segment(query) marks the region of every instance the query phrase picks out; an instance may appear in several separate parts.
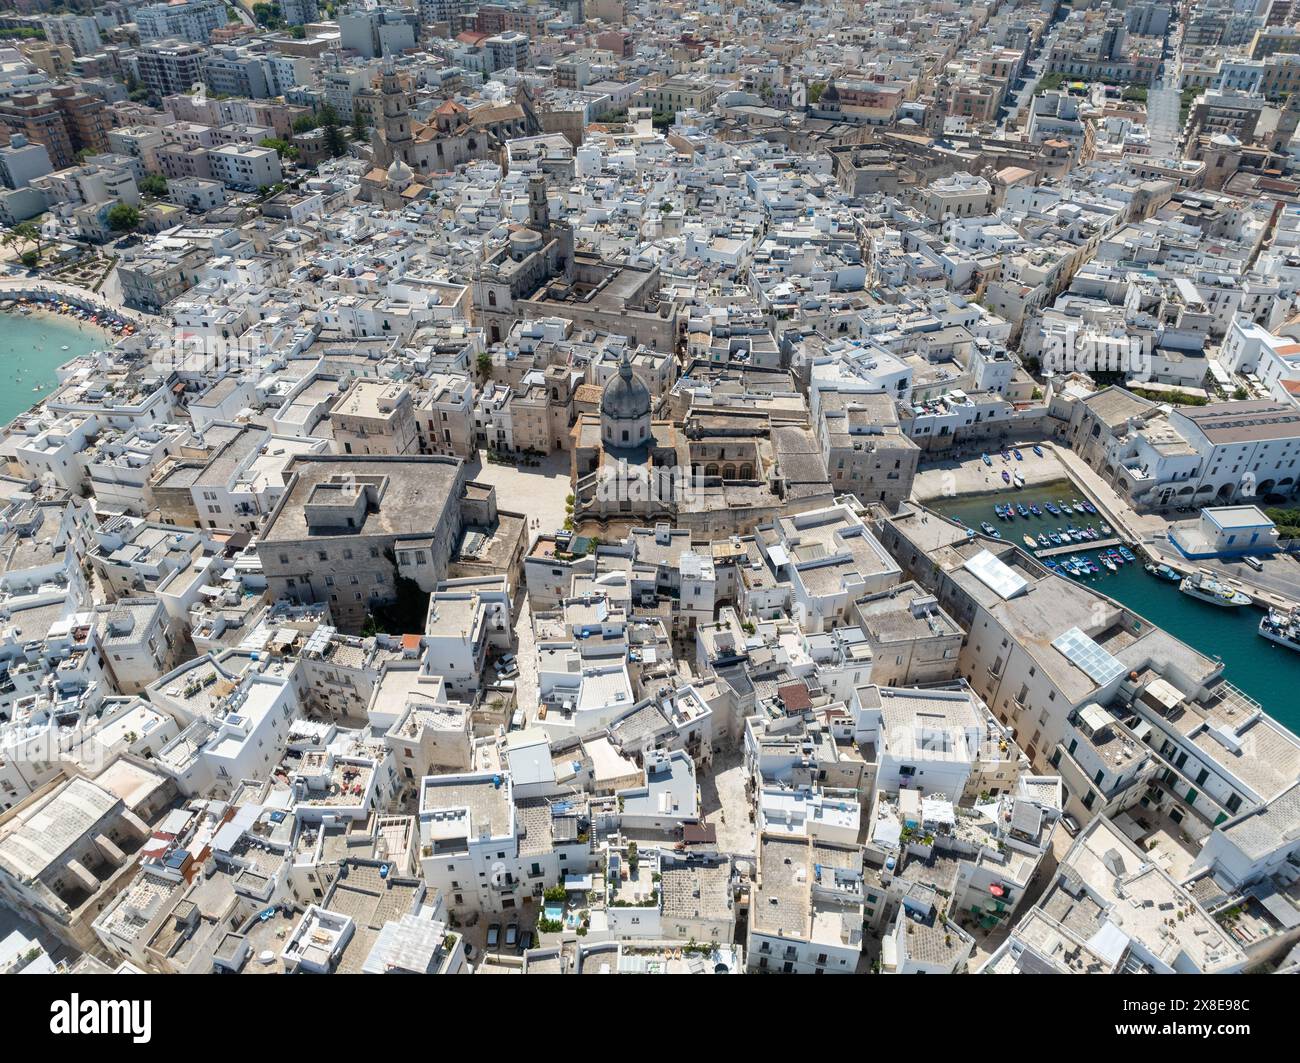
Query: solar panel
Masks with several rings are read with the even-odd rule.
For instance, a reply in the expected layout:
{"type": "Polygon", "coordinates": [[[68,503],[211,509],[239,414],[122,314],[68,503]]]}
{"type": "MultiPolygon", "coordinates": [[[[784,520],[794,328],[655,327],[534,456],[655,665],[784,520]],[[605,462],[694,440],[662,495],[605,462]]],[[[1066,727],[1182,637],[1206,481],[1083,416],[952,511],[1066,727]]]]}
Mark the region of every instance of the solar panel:
{"type": "Polygon", "coordinates": [[[1073,664],[1082,670],[1100,686],[1104,686],[1123,673],[1126,669],[1118,660],[1075,626],[1052,641],[1052,645],[1073,664]]]}

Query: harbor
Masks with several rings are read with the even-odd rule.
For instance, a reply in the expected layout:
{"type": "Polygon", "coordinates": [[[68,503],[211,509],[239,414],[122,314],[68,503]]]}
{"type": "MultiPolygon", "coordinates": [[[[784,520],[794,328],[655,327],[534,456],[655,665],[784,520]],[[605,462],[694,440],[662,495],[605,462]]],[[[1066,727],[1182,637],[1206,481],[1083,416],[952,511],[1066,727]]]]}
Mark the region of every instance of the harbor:
{"type": "MultiPolygon", "coordinates": [[[[1115,566],[1114,572],[1098,562],[1098,553],[1121,541],[1117,535],[1094,541],[1071,542],[1033,552],[1040,560],[1056,562],[1090,556],[1093,570],[1065,576],[1088,585],[1129,608],[1206,655],[1224,661],[1227,678],[1260,703],[1267,712],[1294,732],[1300,733],[1300,701],[1294,693],[1300,688],[1300,653],[1266,638],[1258,630],[1264,611],[1253,606],[1222,608],[1182,593],[1178,583],[1145,572],[1141,544],[1129,544],[1137,561],[1115,566]]],[[[1072,479],[1063,478],[1018,489],[1009,488],[929,501],[926,505],[972,529],[988,522],[1001,538],[1029,552],[1021,537],[1026,534],[1037,535],[1091,523],[1100,530],[1101,514],[1052,516],[1044,505],[1086,497],[1072,479]],[[1000,520],[994,507],[1010,505],[1038,506],[1041,516],[1000,520]]],[[[1175,566],[1180,576],[1197,570],[1197,566],[1187,561],[1175,566]]]]}

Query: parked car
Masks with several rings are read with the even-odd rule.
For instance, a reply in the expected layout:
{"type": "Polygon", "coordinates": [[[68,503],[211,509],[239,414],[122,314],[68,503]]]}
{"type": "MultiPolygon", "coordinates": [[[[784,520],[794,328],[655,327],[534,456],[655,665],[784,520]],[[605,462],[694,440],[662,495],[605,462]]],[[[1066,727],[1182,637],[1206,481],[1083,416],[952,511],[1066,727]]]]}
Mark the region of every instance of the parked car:
{"type": "Polygon", "coordinates": [[[1256,571],[1262,571],[1264,567],[1263,563],[1258,557],[1247,555],[1242,558],[1243,562],[1256,571]]]}
{"type": "Polygon", "coordinates": [[[517,943],[519,929],[517,924],[512,923],[507,926],[505,936],[505,945],[512,948],[517,943]]]}
{"type": "Polygon", "coordinates": [[[525,930],[519,936],[518,950],[521,954],[532,947],[532,940],[533,936],[531,931],[525,930]]]}
{"type": "Polygon", "coordinates": [[[489,926],[487,935],[486,944],[487,948],[493,949],[497,947],[500,938],[501,924],[495,923],[489,926]]]}
{"type": "Polygon", "coordinates": [[[1062,825],[1068,834],[1072,837],[1077,836],[1080,830],[1080,826],[1077,820],[1073,817],[1069,815],[1064,815],[1061,820],[1062,825]]]}

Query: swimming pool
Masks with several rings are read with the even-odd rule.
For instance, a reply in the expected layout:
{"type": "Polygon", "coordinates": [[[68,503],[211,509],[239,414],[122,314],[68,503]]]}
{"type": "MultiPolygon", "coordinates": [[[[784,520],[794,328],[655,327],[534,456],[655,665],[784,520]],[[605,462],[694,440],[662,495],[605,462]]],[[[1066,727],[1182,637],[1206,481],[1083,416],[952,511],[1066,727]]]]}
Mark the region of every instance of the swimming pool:
{"type": "Polygon", "coordinates": [[[544,908],[544,916],[547,920],[557,922],[562,921],[564,916],[564,906],[559,902],[547,902],[544,908]]]}

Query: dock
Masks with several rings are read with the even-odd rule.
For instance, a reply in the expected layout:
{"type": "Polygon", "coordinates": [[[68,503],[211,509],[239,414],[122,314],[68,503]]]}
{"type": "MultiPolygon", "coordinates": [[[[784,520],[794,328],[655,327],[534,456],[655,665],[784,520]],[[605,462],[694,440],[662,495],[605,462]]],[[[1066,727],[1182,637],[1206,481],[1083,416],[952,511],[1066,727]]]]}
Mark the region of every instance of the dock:
{"type": "Polygon", "coordinates": [[[1038,558],[1045,558],[1097,549],[1101,550],[1125,545],[1124,540],[1117,537],[1111,537],[1103,539],[1088,540],[1044,548],[1038,548],[1033,554],[1038,558]]]}

